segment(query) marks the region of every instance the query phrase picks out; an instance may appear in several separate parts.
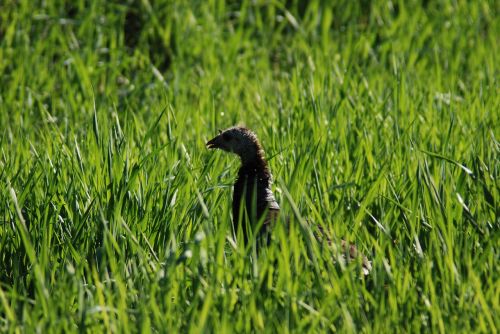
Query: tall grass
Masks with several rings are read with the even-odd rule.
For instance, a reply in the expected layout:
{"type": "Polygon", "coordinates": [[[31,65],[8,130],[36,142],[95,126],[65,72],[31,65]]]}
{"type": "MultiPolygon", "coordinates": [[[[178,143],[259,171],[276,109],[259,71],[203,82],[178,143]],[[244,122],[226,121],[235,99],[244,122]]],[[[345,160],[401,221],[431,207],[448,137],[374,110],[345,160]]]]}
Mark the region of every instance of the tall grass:
{"type": "Polygon", "coordinates": [[[0,330],[7,332],[262,332],[497,332],[500,326],[499,211],[500,144],[498,63],[499,7],[496,1],[357,1],[191,1],[8,1],[0,3],[0,330]],[[232,239],[230,209],[231,187],[239,163],[235,157],[205,150],[204,144],[218,129],[242,123],[256,131],[264,145],[275,180],[274,188],[283,211],[269,247],[259,251],[232,239]],[[356,244],[373,262],[373,272],[367,277],[360,276],[360,263],[341,265],[334,250],[311,239],[306,221],[324,225],[336,239],[344,238],[356,244]]]}

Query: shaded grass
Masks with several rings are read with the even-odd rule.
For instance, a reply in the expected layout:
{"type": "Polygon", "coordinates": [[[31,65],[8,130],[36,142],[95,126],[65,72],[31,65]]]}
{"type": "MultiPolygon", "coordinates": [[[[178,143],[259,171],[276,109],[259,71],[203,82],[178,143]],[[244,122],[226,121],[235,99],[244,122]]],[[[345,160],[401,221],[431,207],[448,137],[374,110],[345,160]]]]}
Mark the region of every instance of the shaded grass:
{"type": "Polygon", "coordinates": [[[497,56],[498,7],[494,2],[370,3],[281,3],[209,1],[205,3],[135,2],[125,5],[97,1],[70,3],[59,1],[38,6],[26,1],[0,4],[0,112],[1,116],[0,199],[3,203],[0,221],[0,329],[7,331],[228,331],[375,331],[453,331],[496,332],[498,328],[499,262],[499,148],[497,56]],[[239,163],[233,157],[206,151],[203,144],[216,130],[242,121],[256,131],[264,144],[275,179],[275,191],[284,212],[270,247],[258,253],[231,241],[230,190],[239,163]],[[334,263],[336,252],[312,240],[307,225],[301,225],[302,217],[326,226],[336,239],[345,238],[355,243],[374,260],[372,275],[360,279],[358,263],[343,267],[334,263]],[[126,32],[131,13],[141,18],[138,26],[126,32]],[[291,221],[289,231],[283,227],[287,215],[291,221]]]}

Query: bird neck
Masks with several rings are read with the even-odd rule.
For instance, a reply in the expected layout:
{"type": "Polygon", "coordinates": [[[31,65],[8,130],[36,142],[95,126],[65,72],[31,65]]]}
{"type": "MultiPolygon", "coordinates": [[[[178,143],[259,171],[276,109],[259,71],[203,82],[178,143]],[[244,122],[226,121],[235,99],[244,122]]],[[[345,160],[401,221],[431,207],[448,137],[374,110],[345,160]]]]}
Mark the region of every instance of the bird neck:
{"type": "Polygon", "coordinates": [[[263,159],[262,154],[259,154],[259,150],[252,147],[250,148],[245,149],[244,153],[239,155],[243,166],[255,164],[258,161],[263,159]]]}
{"type": "Polygon", "coordinates": [[[269,180],[271,174],[267,162],[264,157],[264,154],[262,150],[258,150],[254,154],[241,156],[241,160],[242,164],[240,168],[239,174],[240,178],[244,176],[250,176],[257,177],[262,180],[269,180]]]}

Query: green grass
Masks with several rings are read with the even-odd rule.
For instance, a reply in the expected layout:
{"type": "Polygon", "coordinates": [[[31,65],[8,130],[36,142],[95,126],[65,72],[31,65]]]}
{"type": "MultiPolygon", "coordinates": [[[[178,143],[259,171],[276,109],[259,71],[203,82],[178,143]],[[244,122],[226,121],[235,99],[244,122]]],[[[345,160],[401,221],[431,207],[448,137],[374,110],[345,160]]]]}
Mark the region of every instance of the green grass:
{"type": "Polygon", "coordinates": [[[306,1],[147,1],[51,1],[5,0],[0,3],[0,326],[2,332],[261,332],[497,332],[500,328],[500,181],[499,4],[495,1],[306,1]],[[239,163],[234,156],[206,150],[203,144],[221,128],[243,123],[256,131],[264,145],[275,180],[273,187],[283,210],[270,247],[260,252],[231,243],[230,215],[231,188],[239,163]],[[311,239],[308,227],[300,225],[301,218],[326,226],[335,238],[348,238],[373,260],[373,272],[361,278],[359,262],[344,266],[334,263],[335,251],[311,239]],[[289,231],[282,227],[287,215],[291,221],[289,231]]]}

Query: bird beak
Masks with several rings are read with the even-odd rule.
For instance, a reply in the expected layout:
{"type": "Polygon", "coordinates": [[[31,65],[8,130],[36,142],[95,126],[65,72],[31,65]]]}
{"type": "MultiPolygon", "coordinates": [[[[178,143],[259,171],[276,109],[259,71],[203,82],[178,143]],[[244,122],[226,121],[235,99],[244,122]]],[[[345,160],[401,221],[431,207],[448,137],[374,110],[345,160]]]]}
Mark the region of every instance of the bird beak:
{"type": "Polygon", "coordinates": [[[207,142],[206,145],[207,148],[209,149],[213,149],[220,148],[219,141],[219,136],[217,136],[207,142]]]}

